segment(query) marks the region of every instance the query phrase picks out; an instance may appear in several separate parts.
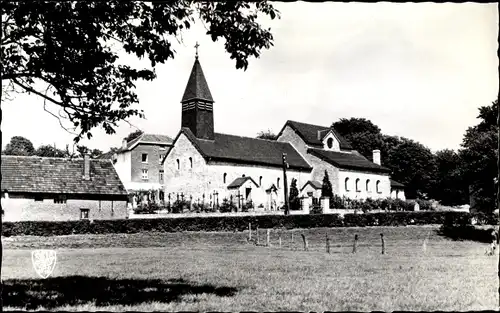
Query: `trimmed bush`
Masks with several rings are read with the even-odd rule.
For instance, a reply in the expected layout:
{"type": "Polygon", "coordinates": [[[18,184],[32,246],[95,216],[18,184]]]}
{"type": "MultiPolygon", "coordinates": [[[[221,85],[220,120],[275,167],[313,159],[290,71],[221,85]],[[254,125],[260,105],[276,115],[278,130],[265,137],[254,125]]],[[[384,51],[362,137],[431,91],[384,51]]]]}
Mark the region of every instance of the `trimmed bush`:
{"type": "Polygon", "coordinates": [[[47,222],[4,222],[2,235],[6,237],[22,235],[45,236],[52,236],[76,234],[138,233],[147,231],[166,232],[193,231],[243,231],[247,229],[249,221],[253,227],[266,228],[279,228],[283,227],[288,229],[297,228],[340,227],[389,226],[422,225],[431,224],[460,225],[471,225],[471,219],[477,215],[461,212],[439,212],[425,211],[423,212],[402,212],[355,214],[346,214],[342,217],[336,214],[288,215],[239,216],[166,218],[156,219],[136,219],[81,221],[47,222]]]}

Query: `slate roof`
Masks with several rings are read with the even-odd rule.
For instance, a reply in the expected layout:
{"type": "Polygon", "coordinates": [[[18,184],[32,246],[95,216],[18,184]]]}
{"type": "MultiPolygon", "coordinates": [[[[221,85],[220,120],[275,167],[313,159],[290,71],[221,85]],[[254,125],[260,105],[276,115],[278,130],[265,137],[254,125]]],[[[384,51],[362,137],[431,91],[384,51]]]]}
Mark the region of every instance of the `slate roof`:
{"type": "Polygon", "coordinates": [[[405,186],[405,185],[401,183],[391,179],[390,180],[391,187],[404,188],[405,186]]]}
{"type": "Polygon", "coordinates": [[[133,149],[136,146],[141,143],[148,143],[159,144],[170,145],[173,143],[173,139],[170,137],[166,135],[155,134],[151,134],[143,133],[143,134],[127,143],[127,148],[125,149],[121,148],[118,152],[129,151],[133,149]]]}
{"type": "Polygon", "coordinates": [[[258,188],[258,184],[250,177],[246,176],[247,177],[239,177],[237,178],[226,187],[229,189],[235,189],[241,187],[246,181],[251,180],[258,188]]]}
{"type": "Polygon", "coordinates": [[[70,194],[113,195],[127,195],[127,191],[118,176],[110,160],[90,159],[90,180],[83,179],[84,159],[78,159],[53,158],[39,157],[9,156],[1,155],[1,190],[14,193],[47,193],[70,194]]]}
{"type": "Polygon", "coordinates": [[[307,185],[311,185],[314,189],[318,190],[316,189],[322,189],[322,183],[317,181],[313,181],[309,180],[310,181],[307,181],[301,189],[301,192],[307,185]]]}
{"type": "Polygon", "coordinates": [[[290,169],[303,170],[310,172],[312,169],[305,159],[300,155],[290,143],[269,140],[215,133],[214,140],[197,139],[189,128],[182,128],[177,137],[182,133],[186,135],[203,157],[209,161],[213,160],[256,165],[264,165],[276,167],[282,167],[282,153],[287,153],[287,160],[290,169]]]}
{"type": "Polygon", "coordinates": [[[181,103],[191,100],[195,99],[202,100],[210,102],[214,102],[206,80],[200,63],[197,57],[194,63],[192,69],[184,94],[182,98],[181,103]]]}
{"type": "Polygon", "coordinates": [[[282,133],[286,126],[290,126],[302,139],[307,145],[314,146],[323,147],[322,139],[318,139],[318,132],[320,132],[321,137],[325,136],[328,132],[331,129],[339,141],[340,148],[346,150],[351,150],[353,149],[351,145],[348,140],[341,136],[335,129],[328,127],[310,124],[294,121],[288,120],[285,124],[278,136],[282,133]]]}
{"type": "Polygon", "coordinates": [[[345,169],[360,170],[379,173],[390,173],[389,169],[374,163],[362,156],[357,154],[323,150],[321,149],[309,148],[307,152],[339,168],[345,169]]]}

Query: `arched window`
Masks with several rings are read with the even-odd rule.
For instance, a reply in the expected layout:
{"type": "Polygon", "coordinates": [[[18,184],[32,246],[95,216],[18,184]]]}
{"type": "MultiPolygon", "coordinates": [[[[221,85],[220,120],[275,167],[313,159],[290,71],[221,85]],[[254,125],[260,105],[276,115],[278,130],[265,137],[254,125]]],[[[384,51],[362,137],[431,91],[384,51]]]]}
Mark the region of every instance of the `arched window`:
{"type": "Polygon", "coordinates": [[[330,150],[333,146],[333,138],[329,138],[327,141],[327,146],[330,150]]]}
{"type": "Polygon", "coordinates": [[[360,184],[360,180],[358,177],[355,182],[355,184],[356,192],[360,192],[361,191],[360,189],[359,182],[360,184]]]}
{"type": "Polygon", "coordinates": [[[224,173],[223,176],[223,183],[226,183],[227,173],[224,173]]]}
{"type": "Polygon", "coordinates": [[[179,171],[180,167],[180,160],[178,159],[176,160],[177,164],[177,168],[179,171]]]}
{"type": "Polygon", "coordinates": [[[280,178],[277,178],[277,186],[275,187],[280,188],[280,178]]]}
{"type": "Polygon", "coordinates": [[[193,168],[193,161],[191,157],[189,157],[190,164],[190,168],[193,168]]]}
{"type": "Polygon", "coordinates": [[[369,192],[370,192],[370,187],[369,189],[370,185],[370,181],[369,178],[366,182],[366,191],[369,192]]]}
{"type": "Polygon", "coordinates": [[[376,191],[377,193],[381,193],[380,186],[380,182],[379,179],[376,183],[376,191]]]}
{"type": "Polygon", "coordinates": [[[346,178],[345,181],[345,190],[348,191],[349,191],[349,178],[346,178]]]}
{"type": "Polygon", "coordinates": [[[260,176],[259,179],[259,186],[262,186],[262,176],[260,176]]]}

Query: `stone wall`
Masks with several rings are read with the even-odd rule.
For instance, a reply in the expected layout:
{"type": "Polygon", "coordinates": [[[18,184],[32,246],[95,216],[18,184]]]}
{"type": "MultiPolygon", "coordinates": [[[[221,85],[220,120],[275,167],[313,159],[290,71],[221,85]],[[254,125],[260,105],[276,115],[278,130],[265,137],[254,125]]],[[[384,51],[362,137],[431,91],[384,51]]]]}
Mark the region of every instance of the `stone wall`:
{"type": "MultiPolygon", "coordinates": [[[[210,196],[216,190],[219,194],[219,205],[225,197],[229,197],[230,194],[226,187],[237,178],[244,175],[253,179],[259,186],[258,188],[265,190],[273,184],[278,188],[278,204],[283,201],[283,172],[281,167],[260,166],[211,161],[207,163],[205,160],[187,138],[182,133],[164,163],[165,173],[165,194],[174,193],[183,193],[186,195],[192,195],[195,199],[205,194],[206,203],[210,201],[210,196]],[[177,168],[177,159],[180,164],[180,169],[177,168]],[[191,169],[191,159],[193,166],[191,169]]],[[[288,170],[287,174],[288,186],[293,178],[297,179],[297,186],[303,186],[310,176],[310,172],[306,171],[288,170]]],[[[260,201],[266,197],[259,196],[260,201]]],[[[262,192],[256,192],[255,195],[259,194],[262,195],[262,192]]],[[[175,196],[172,197],[174,202],[175,196]]]]}
{"type": "Polygon", "coordinates": [[[80,209],[89,209],[89,220],[106,219],[122,219],[127,218],[127,201],[91,200],[76,200],[68,199],[66,203],[62,204],[56,204],[53,199],[45,199],[42,201],[35,201],[34,199],[18,198],[1,198],[2,209],[4,210],[3,221],[13,222],[18,221],[57,221],[80,220],[81,214],[80,209]]]}

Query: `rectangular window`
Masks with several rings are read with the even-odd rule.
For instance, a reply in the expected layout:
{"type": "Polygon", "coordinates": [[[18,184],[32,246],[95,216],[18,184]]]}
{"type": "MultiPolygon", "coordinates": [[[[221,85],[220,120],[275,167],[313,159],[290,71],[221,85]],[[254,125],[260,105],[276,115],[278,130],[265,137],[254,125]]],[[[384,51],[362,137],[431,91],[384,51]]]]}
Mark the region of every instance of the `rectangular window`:
{"type": "Polygon", "coordinates": [[[148,154],[144,153],[142,155],[142,161],[143,163],[147,163],[148,161],[148,154]]]}
{"type": "Polygon", "coordinates": [[[89,209],[82,209],[84,208],[80,209],[80,219],[89,219],[89,209]]]}
{"type": "Polygon", "coordinates": [[[163,153],[162,155],[161,153],[159,156],[159,162],[160,166],[164,157],[163,153]]]}
{"type": "Polygon", "coordinates": [[[162,183],[163,183],[164,177],[164,170],[159,170],[159,182],[162,183]]]}
{"type": "Polygon", "coordinates": [[[148,178],[148,171],[147,169],[143,169],[142,172],[142,178],[143,180],[147,180],[148,178]]]}

